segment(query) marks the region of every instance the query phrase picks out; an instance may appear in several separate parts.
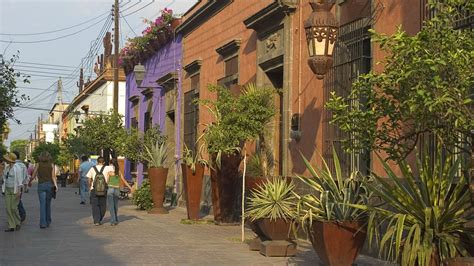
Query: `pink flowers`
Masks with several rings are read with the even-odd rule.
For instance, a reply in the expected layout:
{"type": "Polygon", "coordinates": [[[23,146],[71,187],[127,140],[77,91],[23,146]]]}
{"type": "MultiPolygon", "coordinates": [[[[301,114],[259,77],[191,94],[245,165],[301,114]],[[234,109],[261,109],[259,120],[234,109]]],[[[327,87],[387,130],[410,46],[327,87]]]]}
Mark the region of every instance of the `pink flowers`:
{"type": "Polygon", "coordinates": [[[166,8],[161,11],[161,15],[154,20],[143,19],[143,22],[147,24],[147,27],[142,31],[142,35],[134,38],[128,39],[126,45],[122,49],[120,53],[120,57],[134,57],[147,51],[151,43],[156,43],[156,40],[162,38],[163,32],[167,32],[171,30],[171,23],[174,19],[173,12],[171,9],[166,8]]]}

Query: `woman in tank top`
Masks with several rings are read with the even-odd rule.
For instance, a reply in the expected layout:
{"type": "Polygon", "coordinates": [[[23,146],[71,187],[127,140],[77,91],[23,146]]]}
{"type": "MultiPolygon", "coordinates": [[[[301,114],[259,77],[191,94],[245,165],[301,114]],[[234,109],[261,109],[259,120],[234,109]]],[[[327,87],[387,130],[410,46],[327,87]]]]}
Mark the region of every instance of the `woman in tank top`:
{"type": "Polygon", "coordinates": [[[48,152],[44,151],[40,155],[37,163],[33,172],[33,179],[38,179],[38,194],[40,206],[40,229],[48,228],[51,223],[51,203],[53,187],[56,192],[58,188],[54,164],[53,165],[51,156],[48,152]]]}
{"type": "Polygon", "coordinates": [[[105,171],[107,175],[107,182],[108,186],[107,193],[107,203],[110,213],[111,218],[110,223],[113,227],[118,224],[118,198],[120,194],[120,180],[132,191],[132,189],[119,170],[119,166],[117,161],[114,157],[111,161],[111,165],[106,167],[105,171]]]}

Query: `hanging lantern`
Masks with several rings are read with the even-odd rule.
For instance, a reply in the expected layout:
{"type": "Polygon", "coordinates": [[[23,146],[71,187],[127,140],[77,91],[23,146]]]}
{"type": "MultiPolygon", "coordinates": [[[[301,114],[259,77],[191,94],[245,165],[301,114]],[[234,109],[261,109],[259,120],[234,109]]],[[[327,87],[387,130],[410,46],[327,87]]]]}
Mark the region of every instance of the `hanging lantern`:
{"type": "Polygon", "coordinates": [[[145,76],[145,72],[146,72],[145,68],[142,64],[138,63],[140,64],[135,65],[133,72],[134,72],[136,82],[137,86],[137,87],[141,87],[141,84],[145,76]]]}
{"type": "Polygon", "coordinates": [[[330,11],[334,3],[324,3],[323,0],[316,1],[312,0],[310,4],[313,10],[312,14],[304,24],[309,54],[308,63],[311,69],[316,75],[318,79],[323,79],[324,76],[332,66],[333,62],[333,53],[337,37],[338,25],[334,15],[330,11]]]}

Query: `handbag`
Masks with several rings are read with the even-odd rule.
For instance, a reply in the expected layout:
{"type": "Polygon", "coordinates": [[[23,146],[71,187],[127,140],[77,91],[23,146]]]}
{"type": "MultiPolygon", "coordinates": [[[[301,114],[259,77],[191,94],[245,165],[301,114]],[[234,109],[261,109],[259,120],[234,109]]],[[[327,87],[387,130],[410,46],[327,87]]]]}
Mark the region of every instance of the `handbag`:
{"type": "Polygon", "coordinates": [[[53,186],[51,189],[52,198],[55,199],[56,199],[57,189],[56,191],[56,186],[53,186]]]}

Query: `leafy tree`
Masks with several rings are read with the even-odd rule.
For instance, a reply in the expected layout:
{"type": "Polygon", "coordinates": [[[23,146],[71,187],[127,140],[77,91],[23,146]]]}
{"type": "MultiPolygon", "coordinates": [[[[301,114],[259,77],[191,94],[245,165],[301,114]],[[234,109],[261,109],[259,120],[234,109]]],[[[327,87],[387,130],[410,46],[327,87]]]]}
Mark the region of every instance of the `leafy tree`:
{"type": "Polygon", "coordinates": [[[0,143],[0,158],[4,158],[2,157],[8,152],[4,144],[2,143],[0,143]]]}
{"type": "Polygon", "coordinates": [[[124,139],[125,129],[124,131],[122,116],[114,112],[107,114],[102,114],[86,119],[83,124],[83,127],[78,129],[78,135],[85,146],[90,153],[98,152],[102,150],[112,151],[112,155],[117,155],[116,153],[119,145],[116,140],[124,139]]]}
{"type": "Polygon", "coordinates": [[[69,133],[67,137],[63,139],[64,147],[67,151],[70,154],[74,157],[78,159],[83,155],[89,155],[90,152],[87,147],[84,139],[80,136],[74,135],[69,133]]]}
{"type": "Polygon", "coordinates": [[[0,135],[4,132],[7,120],[11,119],[20,124],[20,121],[14,118],[14,112],[13,108],[19,106],[21,102],[26,100],[29,98],[24,95],[18,95],[17,84],[19,78],[24,83],[29,83],[28,76],[23,75],[19,72],[14,69],[14,63],[18,60],[19,56],[18,54],[12,56],[12,58],[7,60],[4,59],[3,55],[0,54],[0,135]]]}
{"type": "Polygon", "coordinates": [[[67,166],[70,162],[74,160],[75,157],[69,150],[65,145],[59,145],[60,151],[56,160],[56,164],[60,166],[67,166]]]}
{"type": "Polygon", "coordinates": [[[259,88],[252,84],[243,87],[242,94],[238,95],[233,95],[229,89],[223,87],[210,85],[208,90],[217,94],[218,96],[216,100],[201,99],[198,102],[207,108],[214,117],[215,121],[207,125],[206,130],[202,137],[207,145],[207,149],[210,154],[217,154],[216,158],[218,161],[221,154],[231,154],[238,150],[245,141],[253,140],[262,136],[266,126],[271,120],[275,113],[273,102],[276,90],[272,88],[259,88]]]}
{"type": "Polygon", "coordinates": [[[25,148],[29,143],[29,141],[27,140],[15,140],[11,142],[10,146],[10,150],[11,152],[16,151],[20,153],[20,159],[24,159],[26,157],[25,148]]]}
{"type": "Polygon", "coordinates": [[[57,160],[60,153],[60,148],[59,144],[55,143],[48,143],[42,142],[44,143],[41,143],[36,147],[32,153],[32,156],[36,162],[38,159],[40,155],[43,151],[47,151],[51,156],[55,164],[59,164],[57,160]]]}
{"type": "Polygon", "coordinates": [[[474,84],[473,68],[474,44],[474,32],[470,30],[459,30],[454,28],[455,22],[460,16],[458,10],[473,11],[474,2],[470,1],[451,0],[430,5],[438,11],[434,18],[426,22],[420,32],[414,36],[410,36],[399,28],[395,34],[389,36],[372,32],[374,39],[387,54],[384,63],[384,71],[380,73],[372,72],[360,76],[353,86],[350,94],[346,99],[333,93],[326,106],[333,114],[332,123],[336,124],[343,131],[349,133],[350,138],[345,141],[346,150],[357,151],[368,148],[385,151],[388,155],[388,159],[397,160],[403,159],[415,148],[422,135],[432,134],[445,149],[452,152],[454,147],[470,153],[472,146],[471,131],[474,127],[472,91],[474,84]]]}
{"type": "Polygon", "coordinates": [[[158,142],[160,145],[166,141],[167,137],[162,135],[158,125],[149,129],[144,133],[140,132],[138,129],[134,128],[127,129],[123,135],[117,140],[117,147],[119,154],[123,155],[128,159],[132,161],[139,162],[143,161],[142,155],[144,152],[144,146],[150,147],[158,142]]]}

